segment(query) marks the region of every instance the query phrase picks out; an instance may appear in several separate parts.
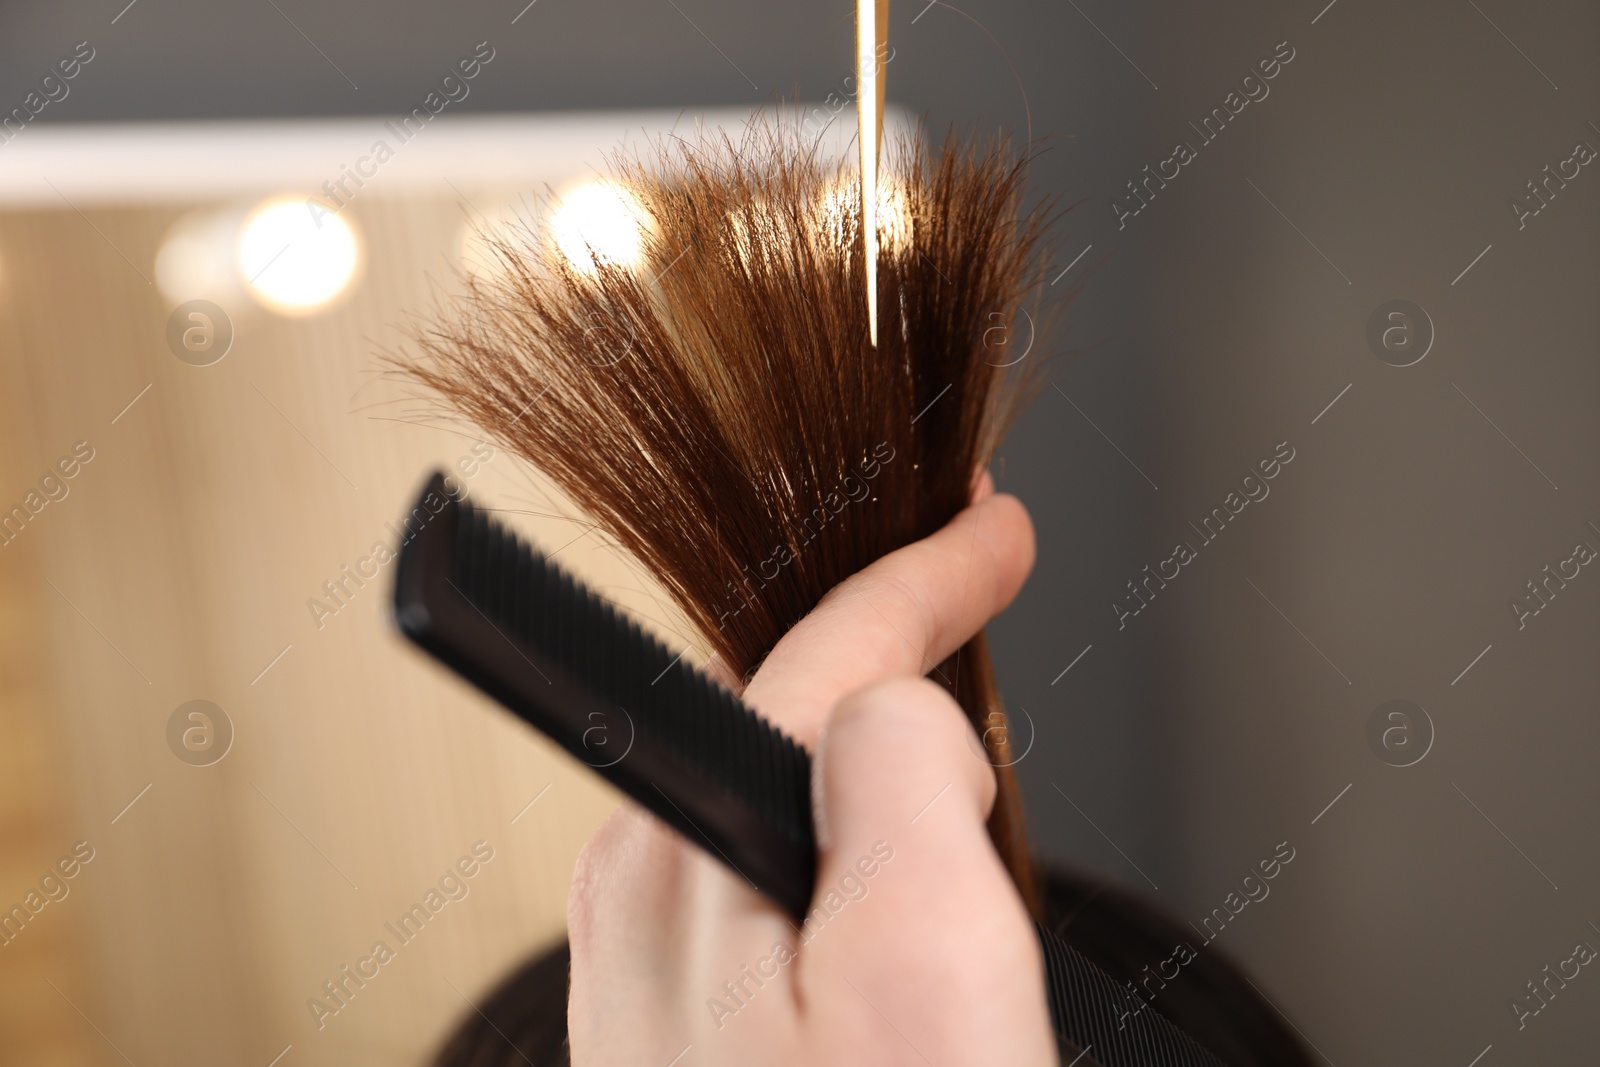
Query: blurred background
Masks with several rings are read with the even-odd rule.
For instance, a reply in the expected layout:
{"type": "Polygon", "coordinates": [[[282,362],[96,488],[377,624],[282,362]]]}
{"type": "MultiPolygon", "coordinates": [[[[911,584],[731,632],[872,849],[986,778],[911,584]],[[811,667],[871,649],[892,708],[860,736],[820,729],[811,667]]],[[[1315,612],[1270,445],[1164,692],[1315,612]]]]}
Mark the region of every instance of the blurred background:
{"type": "MultiPolygon", "coordinates": [[[[1600,274],[1596,7],[1572,2],[1141,4],[911,1],[892,8],[888,97],[902,115],[1037,140],[1033,192],[1070,207],[1052,233],[1046,303],[1066,306],[1056,333],[1017,353],[1052,361],[1049,385],[1004,446],[996,477],[1034,513],[1040,562],[1020,601],[990,630],[1035,839],[1045,856],[1136,891],[1196,929],[1196,947],[1233,956],[1328,1064],[1566,1064],[1588,1054],[1600,1013],[1600,978],[1581,975],[1534,1001],[1527,986],[1600,939],[1597,682],[1600,522],[1595,286],[1600,274]],[[1254,864],[1293,849],[1265,900],[1231,905],[1254,864]]],[[[671,634],[682,629],[637,569],[552,509],[536,472],[408,406],[377,360],[474,258],[470,228],[546,209],[548,188],[578,207],[607,149],[695,122],[735,129],[753,106],[794,98],[850,123],[851,5],[674,0],[206,5],[186,0],[0,7],[0,1005],[0,1061],[28,1064],[419,1064],[504,972],[559,936],[576,850],[617,800],[581,768],[397,642],[384,615],[389,575],[375,553],[428,467],[446,464],[576,570],[671,634]],[[490,856],[423,933],[332,1016],[307,1008],[463,855],[490,856]]]]}

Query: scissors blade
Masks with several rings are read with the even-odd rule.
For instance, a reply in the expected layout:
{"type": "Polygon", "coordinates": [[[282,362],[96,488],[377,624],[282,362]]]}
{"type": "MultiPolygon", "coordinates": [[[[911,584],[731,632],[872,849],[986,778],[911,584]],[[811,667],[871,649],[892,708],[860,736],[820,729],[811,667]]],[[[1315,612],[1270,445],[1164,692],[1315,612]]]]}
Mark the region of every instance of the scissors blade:
{"type": "Polygon", "coordinates": [[[857,23],[857,72],[858,140],[860,155],[860,195],[864,256],[864,272],[871,344],[876,348],[878,335],[877,278],[878,239],[877,228],[878,160],[881,149],[885,85],[882,58],[887,53],[888,0],[858,0],[857,23]]]}

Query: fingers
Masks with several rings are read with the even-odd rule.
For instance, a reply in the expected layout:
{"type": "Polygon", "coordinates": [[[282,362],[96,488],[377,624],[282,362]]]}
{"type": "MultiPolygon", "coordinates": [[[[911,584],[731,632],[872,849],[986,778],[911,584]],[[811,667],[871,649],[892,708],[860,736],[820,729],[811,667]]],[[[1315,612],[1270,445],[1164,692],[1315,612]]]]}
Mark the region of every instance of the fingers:
{"type": "MultiPolygon", "coordinates": [[[[839,705],[817,753],[815,810],[821,851],[818,898],[826,922],[836,902],[853,901],[852,926],[865,914],[878,915],[861,937],[832,936],[818,952],[849,951],[833,965],[872,1002],[968,1062],[985,1062],[1001,1033],[1006,1062],[1050,1062],[1029,1043],[1048,1032],[1037,948],[1020,902],[983,825],[996,796],[993,771],[958,706],[924,675],[1014,599],[1035,558],[1032,525],[1017,499],[996,493],[986,473],[973,481],[973,504],[937,533],[882,558],[835,589],[777,645],[743,695],[755,708],[815,749],[824,719],[839,705]],[[935,1004],[978,1005],[976,1012],[942,1013],[935,1004]]],[[[692,1040],[706,993],[781,939],[787,945],[807,935],[742,880],[641,809],[627,803],[585,846],[574,877],[568,912],[573,971],[569,1023],[575,1062],[643,1062],[692,1040]],[[616,1026],[626,1016],[640,1025],[616,1026]]],[[[844,1030],[878,1025],[884,1016],[864,1013],[833,981],[817,998],[854,1007],[836,1020],[844,1030]]],[[[765,996],[758,1015],[788,1003],[783,996],[765,996]]],[[[804,968],[783,971],[788,982],[804,968]]]]}
{"type": "Polygon", "coordinates": [[[860,1009],[855,1019],[863,1041],[888,1018],[920,1048],[937,1048],[946,1063],[1047,1063],[1053,1050],[1044,995],[1042,960],[1025,909],[990,841],[984,824],[995,797],[995,778],[963,713],[950,697],[926,679],[896,679],[847,697],[828,721],[818,747],[816,806],[821,851],[817,893],[805,928],[807,963],[846,977],[858,989],[842,999],[860,1009]]]}
{"type": "Polygon", "coordinates": [[[690,1039],[705,1010],[700,999],[751,959],[750,946],[765,946],[792,932],[792,923],[749,884],[638,805],[626,800],[589,839],[579,856],[568,898],[567,920],[571,957],[571,982],[567,1016],[573,1063],[661,1063],[690,1039]]]}
{"type": "Polygon", "coordinates": [[[814,812],[820,851],[827,857],[852,847],[850,830],[878,833],[887,826],[909,826],[945,799],[970,818],[963,818],[982,832],[996,794],[995,777],[958,705],[934,683],[918,677],[884,681],[845,697],[828,720],[818,741],[814,778],[814,812]],[[839,819],[845,835],[834,840],[834,819],[839,819]]]}
{"type": "Polygon", "coordinates": [[[681,957],[680,948],[696,936],[695,922],[713,915],[718,926],[743,933],[746,927],[762,937],[791,925],[765,896],[744,879],[637,804],[626,800],[586,842],[577,861],[568,898],[567,919],[575,969],[580,957],[606,959],[647,950],[658,959],[681,957]]]}
{"type": "Polygon", "coordinates": [[[931,536],[889,554],[835,588],[777,644],[743,695],[745,700],[804,744],[812,745],[829,711],[842,696],[887,678],[923,676],[963,644],[1012,601],[1032,567],[1035,549],[1032,526],[1025,509],[1014,496],[990,493],[931,536]]]}
{"type": "Polygon", "coordinates": [[[680,1013],[668,991],[686,984],[687,949],[694,939],[692,853],[683,840],[639,806],[625,801],[588,840],[578,857],[568,898],[567,921],[571,958],[568,1031],[573,1063],[646,1062],[663,1035],[676,1036],[680,1013]],[[619,1028],[614,1021],[629,1018],[633,1028],[619,1028]]]}

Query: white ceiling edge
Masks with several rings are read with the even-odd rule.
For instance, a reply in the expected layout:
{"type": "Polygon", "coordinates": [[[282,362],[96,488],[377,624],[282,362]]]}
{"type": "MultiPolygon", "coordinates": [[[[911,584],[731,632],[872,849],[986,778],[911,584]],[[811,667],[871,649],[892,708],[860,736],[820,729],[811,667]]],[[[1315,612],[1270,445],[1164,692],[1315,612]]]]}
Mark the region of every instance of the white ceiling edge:
{"type": "MultiPolygon", "coordinates": [[[[374,175],[363,179],[372,191],[396,195],[449,194],[449,186],[477,189],[564,183],[583,175],[605,172],[607,156],[621,146],[636,150],[663,133],[721,128],[737,143],[754,112],[745,108],[450,115],[443,112],[404,142],[397,131],[399,119],[380,116],[327,118],[123,123],[46,124],[27,128],[0,146],[0,207],[83,207],[87,205],[183,204],[285,192],[320,195],[324,184],[358,165],[374,175]],[[393,155],[380,165],[371,154],[381,140],[393,155]]],[[[853,105],[806,104],[782,109],[786,119],[808,114],[823,160],[834,160],[852,146],[856,125],[853,105]]],[[[900,107],[885,107],[885,133],[911,128],[913,119],[900,107]]]]}

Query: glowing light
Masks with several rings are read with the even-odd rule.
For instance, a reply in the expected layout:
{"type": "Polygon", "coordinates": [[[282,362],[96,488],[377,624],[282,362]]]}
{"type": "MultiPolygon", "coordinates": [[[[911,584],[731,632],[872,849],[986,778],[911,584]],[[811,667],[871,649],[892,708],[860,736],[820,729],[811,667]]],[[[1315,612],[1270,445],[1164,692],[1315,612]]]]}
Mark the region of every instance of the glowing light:
{"type": "Polygon", "coordinates": [[[632,268],[642,262],[645,236],[651,221],[642,204],[628,191],[611,182],[589,181],[571,188],[561,195],[551,214],[550,227],[558,248],[575,269],[586,274],[596,273],[599,262],[632,268]]]}
{"type": "Polygon", "coordinates": [[[348,290],[361,263],[360,241],[350,223],[317,200],[284,195],[264,202],[251,211],[239,233],[235,263],[247,289],[259,302],[285,315],[305,315],[322,309],[348,290]]]}
{"type": "MultiPolygon", "coordinates": [[[[876,223],[880,254],[896,254],[912,246],[912,214],[910,202],[903,185],[880,175],[876,198],[876,223]]],[[[827,188],[820,205],[819,230],[839,247],[847,248],[860,225],[860,200],[859,177],[847,175],[827,188]]]]}
{"type": "Polygon", "coordinates": [[[235,246],[242,215],[237,209],[193,211],[183,216],[168,229],[155,260],[155,280],[163,293],[173,305],[200,298],[237,306],[242,293],[234,259],[235,246]]]}

